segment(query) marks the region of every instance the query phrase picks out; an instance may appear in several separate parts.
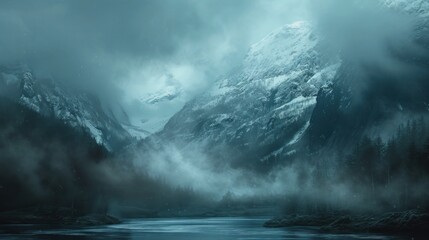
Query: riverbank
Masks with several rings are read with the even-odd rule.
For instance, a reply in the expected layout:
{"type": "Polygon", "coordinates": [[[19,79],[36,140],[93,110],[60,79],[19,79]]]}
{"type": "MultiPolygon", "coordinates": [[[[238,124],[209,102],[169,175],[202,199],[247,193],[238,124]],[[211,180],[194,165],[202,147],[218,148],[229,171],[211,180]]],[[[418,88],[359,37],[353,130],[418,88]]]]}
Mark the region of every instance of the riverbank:
{"type": "Polygon", "coordinates": [[[313,215],[298,215],[296,214],[279,217],[272,219],[264,223],[264,227],[270,228],[293,227],[297,226],[318,227],[322,232],[337,233],[418,233],[427,232],[429,228],[429,214],[416,210],[408,210],[410,211],[383,213],[385,214],[373,214],[351,215],[335,214],[313,215]]]}
{"type": "Polygon", "coordinates": [[[121,222],[118,218],[105,214],[99,214],[95,213],[91,214],[77,214],[76,212],[69,208],[39,207],[41,208],[29,208],[10,211],[2,212],[0,214],[0,224],[44,224],[63,225],[86,226],[106,225],[111,224],[117,224],[121,222]]]}

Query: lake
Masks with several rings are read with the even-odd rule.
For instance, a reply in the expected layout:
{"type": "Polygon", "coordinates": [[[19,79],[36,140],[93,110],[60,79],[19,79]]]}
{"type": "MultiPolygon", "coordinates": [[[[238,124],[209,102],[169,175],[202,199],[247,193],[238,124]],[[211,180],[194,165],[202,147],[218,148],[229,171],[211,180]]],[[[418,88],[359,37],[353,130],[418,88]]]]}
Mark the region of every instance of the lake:
{"type": "Polygon", "coordinates": [[[55,227],[44,225],[6,225],[0,226],[0,239],[86,239],[127,239],[164,240],[168,239],[189,240],[217,240],[240,239],[244,240],[269,239],[339,239],[412,239],[409,237],[386,236],[371,234],[328,234],[316,232],[316,229],[305,227],[281,228],[265,228],[261,226],[269,217],[227,217],[223,218],[194,218],[142,219],[135,219],[125,220],[122,224],[80,228],[71,228],[55,227]]]}

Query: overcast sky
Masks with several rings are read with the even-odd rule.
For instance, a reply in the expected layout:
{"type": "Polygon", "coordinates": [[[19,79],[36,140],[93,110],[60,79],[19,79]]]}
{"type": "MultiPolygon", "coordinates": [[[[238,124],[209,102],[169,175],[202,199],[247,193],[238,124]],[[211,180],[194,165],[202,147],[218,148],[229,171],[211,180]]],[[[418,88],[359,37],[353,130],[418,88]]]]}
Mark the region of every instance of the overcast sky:
{"type": "Polygon", "coordinates": [[[117,101],[126,108],[134,119],[145,119],[162,118],[175,112],[188,100],[211,84],[217,76],[222,75],[237,64],[246,52],[250,44],[257,41],[273,30],[285,24],[302,19],[305,14],[302,0],[169,0],[37,0],[1,0],[0,5],[0,64],[8,64],[16,62],[26,63],[33,69],[38,77],[49,77],[94,90],[104,99],[117,101]],[[140,102],[145,99],[152,93],[156,93],[169,85],[180,85],[182,89],[182,96],[172,103],[154,107],[140,102]]]}
{"type": "Polygon", "coordinates": [[[148,119],[147,130],[156,130],[157,120],[164,120],[180,109],[184,103],[208,87],[221,75],[238,65],[252,43],[256,42],[272,31],[286,24],[299,20],[316,20],[325,31],[335,44],[345,46],[355,55],[374,59],[378,56],[382,56],[379,45],[386,35],[403,35],[401,29],[407,29],[406,21],[373,10],[375,1],[371,0],[350,1],[336,0],[313,1],[308,0],[107,0],[0,0],[0,64],[21,63],[28,64],[37,77],[49,77],[97,92],[104,102],[123,106],[135,123],[148,119]],[[181,89],[181,96],[170,102],[164,102],[153,105],[144,102],[147,98],[169,87],[181,89]]]}

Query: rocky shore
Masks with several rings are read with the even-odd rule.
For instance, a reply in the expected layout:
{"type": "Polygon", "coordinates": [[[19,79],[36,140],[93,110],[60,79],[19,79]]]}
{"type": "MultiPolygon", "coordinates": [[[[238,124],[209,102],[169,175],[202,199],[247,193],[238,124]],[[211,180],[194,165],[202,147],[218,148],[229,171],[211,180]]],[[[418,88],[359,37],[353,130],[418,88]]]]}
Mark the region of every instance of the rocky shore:
{"type": "Polygon", "coordinates": [[[32,208],[9,211],[0,213],[0,224],[42,224],[65,225],[86,226],[105,225],[112,224],[116,224],[121,222],[120,220],[112,216],[105,214],[94,213],[92,214],[78,214],[72,210],[68,208],[62,208],[44,207],[42,208],[32,208]]]}
{"type": "Polygon", "coordinates": [[[276,228],[281,227],[306,226],[319,227],[321,231],[325,232],[340,233],[354,233],[358,232],[377,233],[421,233],[429,229],[429,214],[427,213],[416,210],[409,210],[409,211],[385,213],[383,214],[367,214],[357,215],[335,214],[313,215],[300,215],[296,214],[279,217],[270,220],[265,223],[264,227],[276,228]]]}

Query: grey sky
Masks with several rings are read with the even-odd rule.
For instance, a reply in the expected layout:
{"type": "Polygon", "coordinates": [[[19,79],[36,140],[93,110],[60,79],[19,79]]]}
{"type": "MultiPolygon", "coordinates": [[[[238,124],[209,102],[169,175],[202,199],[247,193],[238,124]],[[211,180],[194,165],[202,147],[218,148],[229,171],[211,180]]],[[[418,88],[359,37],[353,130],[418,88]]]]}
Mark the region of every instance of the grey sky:
{"type": "MultiPolygon", "coordinates": [[[[209,86],[220,75],[225,73],[238,64],[251,44],[257,41],[273,30],[288,23],[309,18],[333,26],[333,38],[346,40],[338,43],[343,45],[355,39],[354,36],[374,36],[381,39],[384,35],[376,34],[384,25],[367,28],[382,18],[367,14],[369,7],[356,11],[353,1],[325,0],[327,1],[296,0],[98,0],[1,0],[0,8],[0,64],[19,62],[28,64],[39,77],[49,77],[96,91],[104,101],[118,103],[125,107],[133,120],[138,122],[142,119],[164,120],[180,108],[186,101],[209,86]],[[173,84],[181,85],[182,96],[169,103],[162,103],[155,106],[143,104],[141,100],[173,84]],[[342,36],[353,36],[348,39],[342,36]]],[[[361,45],[365,48],[379,40],[361,38],[366,43],[361,45]]],[[[399,26],[390,22],[394,18],[386,19],[389,26],[399,26]]],[[[389,29],[396,35],[396,28],[389,29]]],[[[361,1],[374,5],[373,1],[361,1]]]]}
{"type": "Polygon", "coordinates": [[[0,64],[19,62],[28,64],[39,77],[50,77],[97,91],[105,101],[113,100],[118,101],[127,108],[132,117],[143,118],[161,117],[166,114],[170,115],[187,100],[206,87],[218,76],[226,72],[242,58],[250,44],[256,41],[274,29],[285,24],[303,18],[303,1],[293,0],[280,1],[246,0],[125,0],[38,0],[2,0],[0,4],[0,64]],[[171,76],[183,86],[182,98],[173,104],[163,106],[162,111],[151,106],[140,105],[136,100],[163,89],[167,83],[163,80],[166,75],[171,76]]]}

